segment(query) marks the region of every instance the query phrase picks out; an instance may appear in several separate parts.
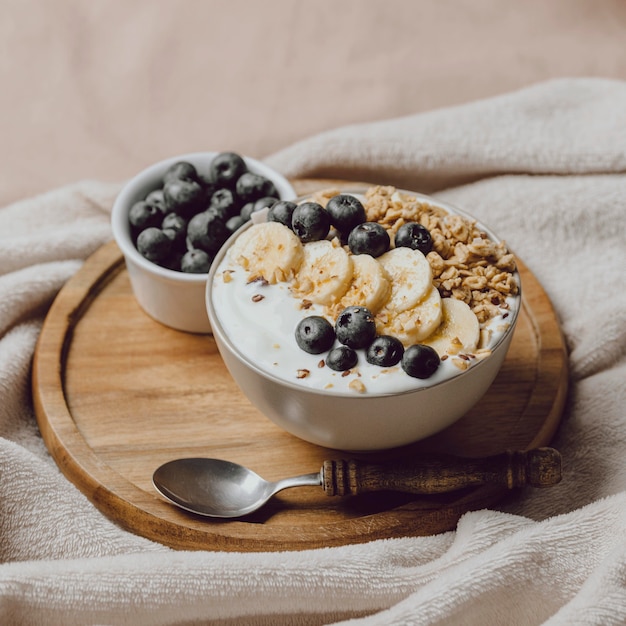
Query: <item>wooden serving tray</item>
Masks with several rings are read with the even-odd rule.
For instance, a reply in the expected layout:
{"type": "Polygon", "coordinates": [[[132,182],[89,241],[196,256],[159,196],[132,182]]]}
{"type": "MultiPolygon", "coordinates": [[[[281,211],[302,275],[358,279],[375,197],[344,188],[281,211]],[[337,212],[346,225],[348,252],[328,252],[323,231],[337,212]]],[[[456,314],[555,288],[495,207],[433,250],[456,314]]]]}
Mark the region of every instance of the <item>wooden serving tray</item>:
{"type": "MultiPolygon", "coordinates": [[[[558,323],[548,297],[532,273],[520,262],[523,290],[523,306],[509,353],[498,377],[480,403],[449,429],[417,444],[387,452],[364,455],[347,454],[306,443],[277,428],[250,404],[227,373],[212,337],[182,333],[158,324],[140,309],[132,293],[123,258],[115,243],[111,241],[88,259],[81,270],[62,288],[45,321],[34,358],[33,387],[35,410],[44,441],[61,470],[104,514],[128,530],[175,548],[250,551],[292,550],[341,545],[390,537],[426,535],[453,529],[462,513],[498,503],[508,492],[500,487],[475,487],[443,495],[421,497],[379,492],[344,498],[329,497],[317,486],[284,491],[260,511],[244,519],[232,521],[211,520],[183,512],[161,498],[152,485],[152,472],[161,464],[177,457],[202,456],[223,458],[247,465],[269,480],[318,470],[325,459],[357,457],[379,460],[439,451],[473,458],[515,449],[524,450],[549,443],[561,419],[568,382],[566,350],[558,323]]],[[[299,194],[328,186],[329,181],[295,181],[299,194]]]]}

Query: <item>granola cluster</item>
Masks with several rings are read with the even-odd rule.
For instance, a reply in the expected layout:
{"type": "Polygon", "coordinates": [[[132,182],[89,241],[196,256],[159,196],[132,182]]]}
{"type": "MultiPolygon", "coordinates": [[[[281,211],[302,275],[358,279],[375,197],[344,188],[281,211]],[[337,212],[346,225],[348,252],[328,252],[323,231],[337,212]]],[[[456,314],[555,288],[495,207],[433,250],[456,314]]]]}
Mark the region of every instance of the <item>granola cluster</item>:
{"type": "MultiPolygon", "coordinates": [[[[509,252],[504,242],[495,243],[487,234],[479,229],[474,221],[459,215],[449,214],[446,210],[422,201],[409,194],[402,193],[391,186],[374,186],[366,190],[364,205],[368,221],[378,221],[388,230],[392,241],[399,228],[406,222],[417,221],[429,230],[433,241],[433,249],[427,256],[433,272],[433,282],[443,297],[453,297],[467,303],[477,316],[479,322],[483,323],[500,314],[502,308],[507,308],[506,297],[517,294],[519,288],[513,274],[516,268],[515,256],[509,252]]],[[[315,193],[315,200],[324,206],[329,199],[340,192],[334,189],[315,193]]]]}

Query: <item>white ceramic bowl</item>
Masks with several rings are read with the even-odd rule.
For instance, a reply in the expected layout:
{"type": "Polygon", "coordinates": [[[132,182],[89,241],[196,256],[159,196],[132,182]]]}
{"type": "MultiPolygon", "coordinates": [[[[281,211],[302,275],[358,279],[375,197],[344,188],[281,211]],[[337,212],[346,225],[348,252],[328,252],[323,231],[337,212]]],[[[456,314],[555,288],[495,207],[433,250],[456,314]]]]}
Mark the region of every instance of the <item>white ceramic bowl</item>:
{"type": "MultiPolygon", "coordinates": [[[[112,211],[112,228],[114,237],[124,256],[133,292],[142,309],[158,322],[178,330],[194,333],[211,333],[211,328],[205,305],[205,287],[208,274],[195,274],[179,272],[162,267],[148,260],[139,253],[132,240],[128,214],[134,203],[145,198],[148,193],[162,186],[162,178],[168,167],[179,161],[187,161],[193,164],[200,173],[206,172],[211,161],[218,152],[202,152],[179,155],[156,163],[143,170],[126,183],[116,199],[112,211]]],[[[282,199],[293,199],[296,194],[289,182],[280,174],[257,160],[243,156],[249,171],[262,175],[271,180],[282,199]]]]}
{"type": "MultiPolygon", "coordinates": [[[[213,296],[213,286],[219,265],[238,236],[252,225],[246,224],[227,241],[218,254],[211,269],[207,283],[206,304],[218,348],[226,366],[240,388],[253,404],[268,418],[284,430],[306,441],[326,447],[349,451],[370,451],[388,449],[416,442],[448,427],[464,415],[485,394],[500,369],[510,345],[521,304],[521,285],[519,274],[514,272],[520,291],[514,300],[507,316],[508,328],[491,347],[492,353],[464,371],[458,370],[448,378],[431,384],[427,382],[412,390],[393,393],[373,393],[359,394],[309,388],[295,381],[290,382],[261,367],[243,353],[238,337],[229,336],[220,320],[213,296]]],[[[411,194],[448,211],[469,217],[466,213],[426,196],[411,194]]],[[[481,223],[476,224],[497,243],[497,237],[481,223]]],[[[291,327],[284,332],[293,332],[291,327]]]]}

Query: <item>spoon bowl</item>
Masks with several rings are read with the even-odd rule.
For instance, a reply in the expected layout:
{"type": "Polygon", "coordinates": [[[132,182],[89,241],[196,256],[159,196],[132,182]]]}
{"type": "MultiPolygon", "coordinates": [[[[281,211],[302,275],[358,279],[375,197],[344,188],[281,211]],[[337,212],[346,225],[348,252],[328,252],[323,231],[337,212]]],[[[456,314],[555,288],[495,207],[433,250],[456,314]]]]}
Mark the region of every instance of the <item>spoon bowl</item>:
{"type": "Polygon", "coordinates": [[[291,487],[312,485],[317,486],[321,485],[321,472],[313,473],[273,482],[267,481],[251,470],[235,463],[219,459],[205,458],[186,458],[168,462],[158,468],[153,474],[153,485],[164,497],[185,510],[208,517],[227,518],[241,517],[260,508],[273,496],[281,490],[291,487]]]}

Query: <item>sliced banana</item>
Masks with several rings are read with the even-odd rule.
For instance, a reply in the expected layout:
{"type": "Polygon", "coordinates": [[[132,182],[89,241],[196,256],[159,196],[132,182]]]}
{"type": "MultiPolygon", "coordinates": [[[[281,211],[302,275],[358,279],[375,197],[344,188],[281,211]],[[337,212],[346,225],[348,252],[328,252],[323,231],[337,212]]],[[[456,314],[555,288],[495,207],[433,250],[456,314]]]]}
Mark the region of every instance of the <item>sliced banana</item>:
{"type": "Polygon", "coordinates": [[[351,284],[353,275],[353,263],[352,258],[336,241],[320,240],[304,244],[304,257],[299,270],[292,284],[292,290],[295,296],[322,305],[332,305],[342,298],[351,284]]]}
{"type": "Polygon", "coordinates": [[[422,301],[416,306],[400,313],[395,313],[384,307],[376,317],[377,333],[395,336],[407,347],[416,343],[421,343],[435,332],[439,327],[443,319],[442,300],[437,288],[432,286],[422,301]]]}
{"type": "Polygon", "coordinates": [[[391,283],[385,271],[375,258],[366,254],[351,256],[353,267],[353,277],[347,291],[335,305],[328,307],[326,313],[333,319],[345,308],[349,306],[362,306],[368,308],[374,315],[383,306],[389,297],[391,290],[391,283]]]}
{"type": "Polygon", "coordinates": [[[442,298],[442,323],[433,335],[422,342],[434,348],[440,356],[472,352],[476,350],[480,337],[480,328],[478,319],[469,306],[463,301],[453,298],[442,298]]]}
{"type": "Polygon", "coordinates": [[[291,280],[299,269],[304,257],[304,250],[300,239],[288,228],[277,222],[266,222],[251,226],[238,237],[229,252],[232,260],[240,265],[250,273],[251,279],[262,278],[271,284],[291,280]]]}
{"type": "Polygon", "coordinates": [[[395,314],[412,309],[425,297],[432,285],[432,271],[429,263],[424,255],[420,251],[405,247],[391,249],[377,259],[392,281],[391,293],[385,307],[395,314]]]}

